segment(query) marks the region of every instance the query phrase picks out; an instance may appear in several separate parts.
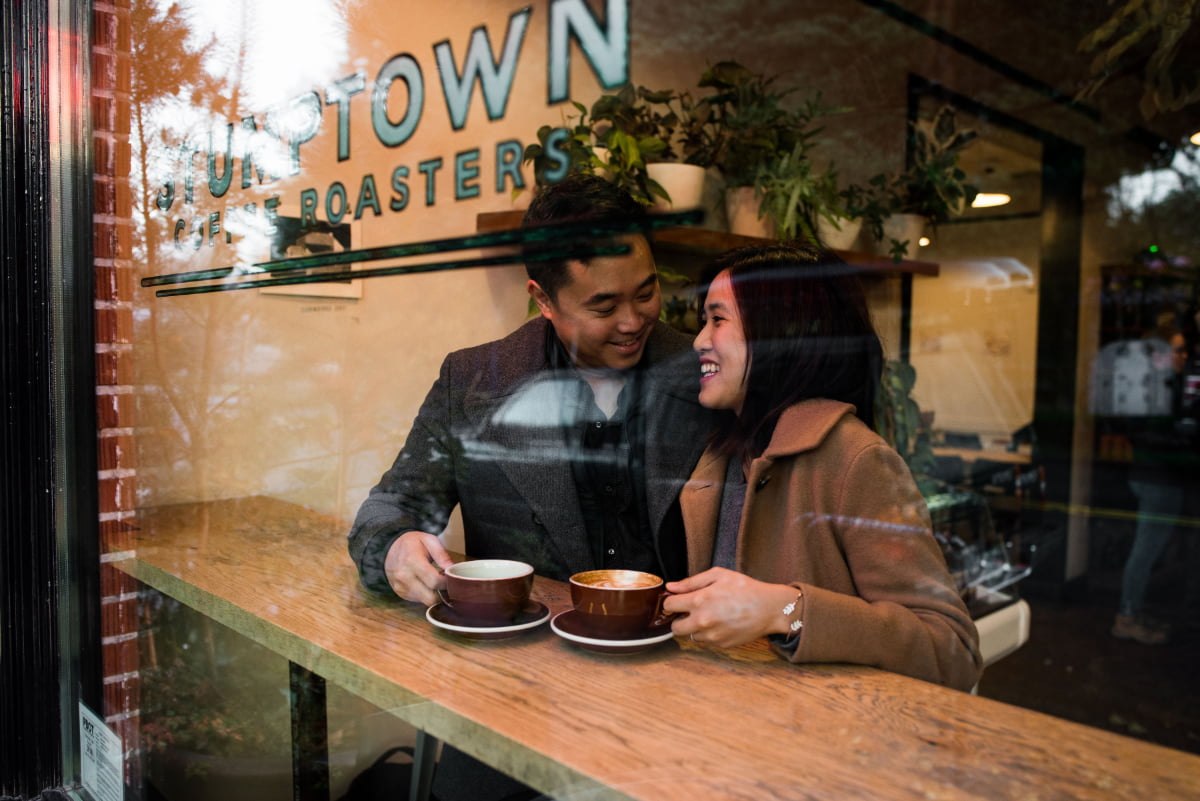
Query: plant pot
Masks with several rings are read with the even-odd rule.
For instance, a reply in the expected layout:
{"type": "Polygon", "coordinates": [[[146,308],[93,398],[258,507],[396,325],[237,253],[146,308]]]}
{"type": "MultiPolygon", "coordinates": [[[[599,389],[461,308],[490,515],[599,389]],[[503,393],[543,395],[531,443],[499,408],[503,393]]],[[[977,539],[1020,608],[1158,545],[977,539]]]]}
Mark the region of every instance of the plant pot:
{"type": "Polygon", "coordinates": [[[757,196],[755,187],[729,187],[725,193],[725,205],[730,233],[746,236],[774,239],[776,235],[774,222],[768,217],[760,217],[761,198],[757,196]]]}
{"type": "Polygon", "coordinates": [[[669,201],[658,197],[654,197],[653,211],[665,212],[699,208],[702,204],[706,172],[705,168],[695,165],[670,162],[654,162],[646,165],[647,176],[660,184],[670,197],[669,201]]]}
{"type": "Polygon", "coordinates": [[[890,255],[893,241],[903,243],[907,242],[904,258],[913,258],[917,252],[919,239],[924,235],[926,220],[922,215],[914,214],[894,214],[883,221],[883,238],[880,244],[882,255],[890,255]]]}
{"type": "Polygon", "coordinates": [[[849,219],[842,217],[837,217],[837,227],[823,216],[818,218],[818,236],[825,247],[836,250],[851,250],[858,236],[863,224],[862,218],[849,219]]]}
{"type": "Polygon", "coordinates": [[[595,157],[599,162],[601,166],[595,168],[595,173],[611,182],[615,180],[615,173],[608,167],[612,156],[610,149],[597,145],[593,145],[593,153],[595,157]]]}

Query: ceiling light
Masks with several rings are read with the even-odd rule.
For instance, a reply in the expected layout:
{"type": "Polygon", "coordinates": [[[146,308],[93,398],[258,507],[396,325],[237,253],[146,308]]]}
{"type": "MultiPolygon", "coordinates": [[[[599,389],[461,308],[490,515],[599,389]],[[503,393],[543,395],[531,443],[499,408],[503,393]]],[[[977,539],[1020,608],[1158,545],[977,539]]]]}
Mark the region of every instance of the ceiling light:
{"type": "Polygon", "coordinates": [[[930,238],[926,236],[922,236],[918,241],[918,245],[921,247],[928,247],[931,243],[930,238]]]}
{"type": "Polygon", "coordinates": [[[1191,135],[1190,140],[1192,144],[1200,146],[1200,130],[1191,135]]]}
{"type": "Polygon", "coordinates": [[[984,208],[1000,206],[1007,204],[1011,201],[1011,195],[1000,193],[981,193],[977,194],[971,205],[974,208],[984,208]]]}

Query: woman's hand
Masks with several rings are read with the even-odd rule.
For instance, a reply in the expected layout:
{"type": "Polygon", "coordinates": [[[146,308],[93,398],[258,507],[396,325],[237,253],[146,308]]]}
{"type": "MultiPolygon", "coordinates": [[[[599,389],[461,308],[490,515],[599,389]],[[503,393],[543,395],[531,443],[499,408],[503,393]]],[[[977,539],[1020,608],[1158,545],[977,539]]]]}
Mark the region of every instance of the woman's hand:
{"type": "Polygon", "coordinates": [[[664,601],[663,611],[685,614],[671,625],[673,633],[680,636],[691,636],[697,641],[714,644],[721,647],[734,647],[773,633],[788,634],[791,620],[782,609],[797,598],[797,589],[791,586],[761,582],[741,573],[719,567],[715,567],[681,581],[668,583],[665,588],[673,594],[664,601]]]}

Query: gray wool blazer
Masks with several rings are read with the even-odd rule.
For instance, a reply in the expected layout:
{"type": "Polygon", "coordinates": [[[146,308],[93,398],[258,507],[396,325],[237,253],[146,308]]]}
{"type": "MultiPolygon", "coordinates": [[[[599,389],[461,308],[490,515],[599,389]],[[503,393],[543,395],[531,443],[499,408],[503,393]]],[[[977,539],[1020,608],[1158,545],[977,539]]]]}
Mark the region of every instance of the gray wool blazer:
{"type": "MultiPolygon", "coordinates": [[[[349,550],[366,588],[389,592],[382,564],[392,541],[409,530],[442,533],[455,504],[461,506],[467,555],[473,558],[515,558],[531,563],[538,574],[560,580],[596,566],[589,545],[559,422],[568,377],[554,373],[546,359],[547,320],[536,318],[500,340],[450,353],[443,362],[439,377],[425,398],[402,451],[359,509],[349,536],[349,550]]],[[[682,549],[682,543],[663,543],[660,536],[665,518],[702,452],[713,415],[698,404],[699,366],[688,337],[659,322],[648,339],[643,358],[644,375],[645,465],[647,511],[660,564],[686,565],[686,553],[664,553],[664,549],[682,549]]]]}

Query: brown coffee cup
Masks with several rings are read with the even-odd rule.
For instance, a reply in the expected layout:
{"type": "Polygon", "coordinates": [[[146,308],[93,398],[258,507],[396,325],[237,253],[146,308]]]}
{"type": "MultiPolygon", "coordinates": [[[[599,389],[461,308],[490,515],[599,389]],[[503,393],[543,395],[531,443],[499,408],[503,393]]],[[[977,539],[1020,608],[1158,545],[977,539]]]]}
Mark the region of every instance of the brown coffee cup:
{"type": "Polygon", "coordinates": [[[598,639],[621,640],[639,639],[649,635],[651,630],[668,624],[675,616],[662,611],[662,602],[669,594],[664,589],[663,579],[657,575],[633,570],[602,569],[578,573],[570,577],[571,598],[581,627],[588,635],[598,639]]]}
{"type": "Polygon", "coordinates": [[[494,559],[480,559],[456,563],[444,571],[446,587],[437,591],[443,603],[458,616],[464,624],[471,626],[502,626],[512,622],[528,601],[533,581],[533,567],[526,563],[512,560],[494,559]]]}

